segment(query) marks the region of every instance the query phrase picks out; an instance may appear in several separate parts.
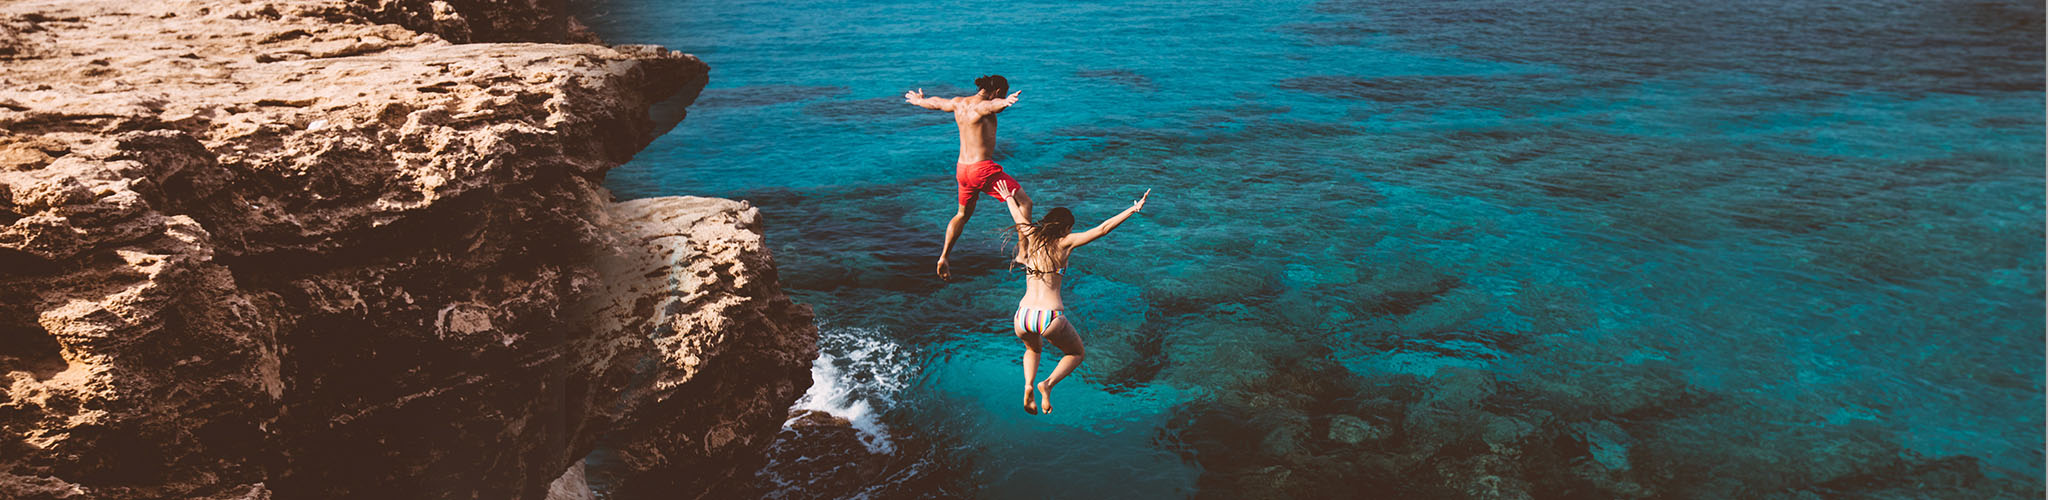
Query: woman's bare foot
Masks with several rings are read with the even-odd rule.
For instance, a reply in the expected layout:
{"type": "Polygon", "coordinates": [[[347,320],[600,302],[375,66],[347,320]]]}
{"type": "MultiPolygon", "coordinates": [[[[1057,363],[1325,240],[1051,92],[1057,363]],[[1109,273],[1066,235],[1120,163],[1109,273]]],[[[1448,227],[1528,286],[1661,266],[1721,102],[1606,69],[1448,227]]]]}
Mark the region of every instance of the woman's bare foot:
{"type": "Polygon", "coordinates": [[[1036,385],[1039,397],[1039,412],[1045,414],[1051,413],[1052,409],[1049,396],[1049,388],[1045,382],[1041,382],[1036,385]]]}
{"type": "Polygon", "coordinates": [[[1024,390],[1024,397],[1023,406],[1025,411],[1029,414],[1039,414],[1040,410],[1031,385],[1027,385],[1024,390]]]}

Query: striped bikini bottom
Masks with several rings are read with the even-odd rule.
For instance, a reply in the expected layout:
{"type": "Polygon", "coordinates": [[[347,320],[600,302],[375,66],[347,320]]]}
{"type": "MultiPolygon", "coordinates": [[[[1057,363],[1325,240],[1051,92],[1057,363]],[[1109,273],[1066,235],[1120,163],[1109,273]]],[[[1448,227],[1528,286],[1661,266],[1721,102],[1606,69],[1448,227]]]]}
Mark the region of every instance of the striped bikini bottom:
{"type": "Polygon", "coordinates": [[[1026,333],[1043,334],[1050,328],[1052,324],[1062,316],[1063,311],[1059,309],[1039,309],[1024,307],[1019,307],[1014,320],[1016,325],[1026,333]]]}

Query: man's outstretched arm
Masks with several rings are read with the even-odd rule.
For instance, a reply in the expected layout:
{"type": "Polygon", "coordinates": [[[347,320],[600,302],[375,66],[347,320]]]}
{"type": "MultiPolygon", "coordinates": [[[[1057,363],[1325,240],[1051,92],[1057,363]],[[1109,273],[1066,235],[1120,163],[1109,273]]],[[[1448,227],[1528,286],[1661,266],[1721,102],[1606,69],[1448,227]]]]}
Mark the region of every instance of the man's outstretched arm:
{"type": "Polygon", "coordinates": [[[1011,93],[1008,97],[1000,99],[985,101],[974,105],[974,111],[979,114],[985,115],[998,113],[1013,105],[1018,102],[1021,91],[1017,91],[1011,93]]]}
{"type": "Polygon", "coordinates": [[[954,102],[952,98],[929,97],[924,96],[921,89],[913,91],[906,92],[905,97],[907,103],[928,109],[946,111],[954,111],[954,102]]]}

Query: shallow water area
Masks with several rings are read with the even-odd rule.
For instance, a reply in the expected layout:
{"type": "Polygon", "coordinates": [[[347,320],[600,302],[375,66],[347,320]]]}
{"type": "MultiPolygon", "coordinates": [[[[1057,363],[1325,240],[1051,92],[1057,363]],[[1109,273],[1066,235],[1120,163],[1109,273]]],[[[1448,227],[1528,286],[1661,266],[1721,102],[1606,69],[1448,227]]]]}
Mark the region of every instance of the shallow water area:
{"type": "Polygon", "coordinates": [[[2043,490],[2043,181],[2042,6],[2023,2],[1795,2],[1527,4],[1495,1],[1094,3],[686,2],[603,0],[581,16],[612,43],[656,43],[696,54],[712,66],[712,81],[682,123],[606,181],[622,197],[690,194],[747,199],[762,208],[785,288],[817,310],[824,340],[814,391],[796,405],[847,419],[860,436],[842,447],[860,487],[813,482],[821,469],[778,462],[760,476],[774,497],[1118,498],[1352,496],[1363,490],[1410,497],[1797,497],[2038,498],[2043,490]],[[1153,189],[1145,214],[1075,255],[1065,295],[1089,359],[1058,391],[1051,416],[1020,411],[1019,343],[1008,332],[1022,277],[1006,268],[1002,205],[984,197],[954,258],[955,280],[939,281],[931,271],[952,202],[956,138],[948,116],[902,104],[904,90],[956,96],[984,73],[1006,74],[1023,100],[1001,116],[1001,161],[1043,209],[1067,205],[1088,225],[1153,189]]]}

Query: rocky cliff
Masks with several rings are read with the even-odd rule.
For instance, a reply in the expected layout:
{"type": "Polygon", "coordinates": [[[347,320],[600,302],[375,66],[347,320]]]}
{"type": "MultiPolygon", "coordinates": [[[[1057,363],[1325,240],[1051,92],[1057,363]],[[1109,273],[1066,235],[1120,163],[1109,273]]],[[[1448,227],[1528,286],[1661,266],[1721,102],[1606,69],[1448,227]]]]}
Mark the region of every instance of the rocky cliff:
{"type": "Polygon", "coordinates": [[[274,0],[113,1],[39,0],[0,3],[0,387],[0,498],[537,498],[582,488],[581,459],[603,442],[612,443],[617,491],[688,496],[749,467],[806,385],[816,340],[808,309],[784,298],[760,234],[759,212],[739,202],[694,197],[612,202],[601,177],[652,139],[648,107],[672,95],[687,103],[705,83],[706,67],[693,57],[659,48],[451,41],[574,41],[587,38],[554,2],[274,0]]]}

